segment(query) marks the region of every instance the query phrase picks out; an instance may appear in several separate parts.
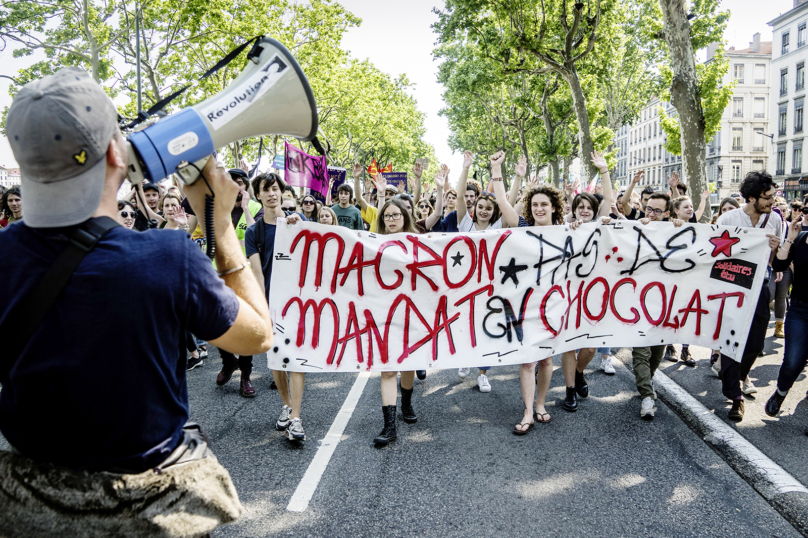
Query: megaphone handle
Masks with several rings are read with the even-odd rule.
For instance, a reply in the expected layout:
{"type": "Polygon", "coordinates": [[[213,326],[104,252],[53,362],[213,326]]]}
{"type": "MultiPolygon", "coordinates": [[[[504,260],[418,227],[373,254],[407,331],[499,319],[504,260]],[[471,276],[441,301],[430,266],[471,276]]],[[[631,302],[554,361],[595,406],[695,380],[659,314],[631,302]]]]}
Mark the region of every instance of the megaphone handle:
{"type": "MultiPolygon", "coordinates": [[[[216,246],[215,244],[214,211],[214,202],[215,194],[207,179],[202,172],[202,170],[212,156],[210,156],[190,164],[179,173],[188,172],[193,175],[193,171],[188,168],[193,168],[198,173],[198,177],[186,182],[188,184],[193,183],[199,176],[203,179],[211,194],[205,194],[204,217],[204,228],[206,239],[206,254],[210,259],[214,259],[216,246]]],[[[189,176],[183,175],[184,179],[189,176]]]]}

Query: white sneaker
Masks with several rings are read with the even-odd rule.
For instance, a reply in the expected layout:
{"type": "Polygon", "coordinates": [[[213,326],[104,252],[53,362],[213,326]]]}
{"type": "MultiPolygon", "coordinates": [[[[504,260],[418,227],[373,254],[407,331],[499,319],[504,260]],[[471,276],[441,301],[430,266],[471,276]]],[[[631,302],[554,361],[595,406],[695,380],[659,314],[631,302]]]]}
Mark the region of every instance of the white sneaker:
{"type": "Polygon", "coordinates": [[[753,385],[751,381],[744,381],[742,385],[742,390],[743,394],[748,395],[758,392],[757,388],[753,385]]]}
{"type": "Polygon", "coordinates": [[[483,374],[478,376],[477,382],[478,386],[480,392],[487,393],[491,391],[491,387],[486,375],[483,374]]]}
{"type": "Polygon", "coordinates": [[[615,375],[615,369],[611,361],[611,357],[607,357],[602,359],[601,368],[605,374],[610,375],[615,375]]]}
{"type": "Polygon", "coordinates": [[[291,407],[284,405],[282,409],[281,413],[276,423],[276,430],[283,431],[287,429],[290,423],[291,413],[292,410],[291,407]]]}
{"type": "Polygon", "coordinates": [[[458,369],[458,375],[460,379],[464,379],[468,376],[470,372],[470,368],[462,368],[458,369]]]}
{"type": "Polygon", "coordinates": [[[291,421],[286,431],[287,438],[292,441],[305,441],[306,438],[304,430],[302,426],[302,422],[300,418],[295,418],[291,420],[291,421]]]}
{"type": "Polygon", "coordinates": [[[656,409],[655,403],[654,399],[650,397],[645,397],[642,401],[640,413],[641,418],[649,421],[653,420],[656,409]]]}

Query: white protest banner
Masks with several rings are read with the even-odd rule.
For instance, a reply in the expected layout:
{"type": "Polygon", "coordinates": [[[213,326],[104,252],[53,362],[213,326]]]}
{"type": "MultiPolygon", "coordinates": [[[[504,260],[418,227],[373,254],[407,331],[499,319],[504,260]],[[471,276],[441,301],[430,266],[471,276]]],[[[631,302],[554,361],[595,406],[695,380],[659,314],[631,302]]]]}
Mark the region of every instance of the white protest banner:
{"type": "Polygon", "coordinates": [[[271,369],[308,372],[405,371],[527,363],[569,350],[600,346],[625,347],[686,343],[720,350],[739,361],[767,268],[770,251],[764,230],[688,224],[677,229],[670,223],[641,224],[635,221],[613,221],[609,224],[590,223],[573,230],[566,226],[520,228],[458,234],[439,233],[382,235],[311,223],[288,224],[279,219],[276,235],[269,307],[275,327],[275,344],[267,355],[271,369]]]}

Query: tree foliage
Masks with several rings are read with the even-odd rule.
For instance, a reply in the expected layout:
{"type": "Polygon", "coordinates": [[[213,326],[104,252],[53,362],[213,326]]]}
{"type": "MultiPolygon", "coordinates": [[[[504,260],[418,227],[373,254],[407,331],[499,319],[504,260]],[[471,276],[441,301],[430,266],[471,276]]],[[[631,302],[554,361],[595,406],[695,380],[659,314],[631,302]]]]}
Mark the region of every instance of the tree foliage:
{"type": "MultiPolygon", "coordinates": [[[[731,101],[735,85],[734,80],[724,86],[723,79],[729,70],[729,61],[724,51],[725,43],[722,37],[731,13],[727,10],[719,11],[719,0],[695,0],[691,3],[690,40],[694,52],[714,44],[719,44],[712,58],[705,62],[696,65],[699,95],[703,109],[705,142],[711,140],[720,129],[723,112],[731,101]]],[[[659,109],[661,126],[667,137],[666,149],[677,156],[682,154],[680,126],[678,116],[668,116],[662,108],[659,109]]],[[[671,101],[670,90],[673,81],[674,73],[669,62],[665,61],[660,66],[662,84],[660,96],[663,101],[671,101]]],[[[661,36],[662,28],[662,18],[660,14],[649,19],[656,36],[661,36]]],[[[664,39],[660,41],[665,52],[664,39]]]]}
{"type": "MultiPolygon", "coordinates": [[[[420,156],[435,162],[434,149],[424,141],[424,117],[409,92],[410,84],[405,75],[395,78],[378,70],[371,62],[354,59],[340,44],[347,29],[361,24],[361,20],[334,0],[309,0],[304,3],[288,0],[141,0],[140,46],[144,110],[181,86],[190,85],[190,89],[166,108],[169,113],[202,101],[222,91],[239,75],[246,63],[246,51],[225,67],[201,82],[198,78],[234,48],[260,34],[280,40],[293,53],[308,77],[318,104],[321,140],[330,148],[329,162],[348,167],[355,159],[393,162],[395,169],[403,169],[420,156]]],[[[5,1],[0,9],[0,37],[15,48],[15,56],[30,55],[41,49],[46,58],[20,71],[13,79],[12,94],[23,84],[73,64],[87,69],[119,103],[121,113],[127,117],[137,116],[135,0],[94,0],[33,2],[26,0],[5,1]]],[[[241,159],[256,160],[259,140],[249,139],[231,144],[228,152],[220,154],[233,166],[241,159]]],[[[282,151],[282,138],[275,136],[264,141],[270,152],[282,151]]],[[[424,175],[432,176],[436,165],[424,175]]]]}

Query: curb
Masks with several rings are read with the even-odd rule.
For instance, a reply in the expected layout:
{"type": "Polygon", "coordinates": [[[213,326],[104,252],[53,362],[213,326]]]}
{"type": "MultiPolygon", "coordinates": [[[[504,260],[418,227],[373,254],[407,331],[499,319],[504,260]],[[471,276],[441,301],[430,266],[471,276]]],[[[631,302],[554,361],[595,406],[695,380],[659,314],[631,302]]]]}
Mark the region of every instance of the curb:
{"type": "MultiPolygon", "coordinates": [[[[660,400],[673,411],[694,431],[735,471],[799,532],[808,538],[808,489],[735,430],[718,417],[678,384],[660,370],[654,373],[654,387],[660,400]]],[[[617,361],[633,376],[631,369],[622,362],[617,361]]]]}

